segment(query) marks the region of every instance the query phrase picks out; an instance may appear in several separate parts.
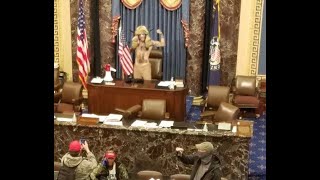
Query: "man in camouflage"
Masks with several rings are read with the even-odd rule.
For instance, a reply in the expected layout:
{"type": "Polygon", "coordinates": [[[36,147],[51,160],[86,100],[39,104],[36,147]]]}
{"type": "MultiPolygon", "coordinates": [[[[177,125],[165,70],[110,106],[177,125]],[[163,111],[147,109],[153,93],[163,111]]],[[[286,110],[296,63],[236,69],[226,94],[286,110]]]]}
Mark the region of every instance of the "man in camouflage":
{"type": "Polygon", "coordinates": [[[90,152],[87,142],[85,140],[81,145],[79,141],[72,141],[69,146],[69,152],[65,154],[62,158],[61,163],[62,167],[64,165],[69,167],[73,167],[77,166],[75,170],[75,180],[90,180],[90,174],[97,165],[97,162],[95,157],[92,152],[90,152]],[[81,153],[83,149],[86,151],[87,157],[85,158],[81,156],[81,153]]]}
{"type": "Polygon", "coordinates": [[[110,150],[108,151],[107,151],[103,159],[102,163],[99,164],[93,171],[90,175],[91,179],[94,180],[128,180],[129,178],[128,173],[125,166],[119,162],[114,160],[116,159],[116,155],[114,151],[110,150]]]}

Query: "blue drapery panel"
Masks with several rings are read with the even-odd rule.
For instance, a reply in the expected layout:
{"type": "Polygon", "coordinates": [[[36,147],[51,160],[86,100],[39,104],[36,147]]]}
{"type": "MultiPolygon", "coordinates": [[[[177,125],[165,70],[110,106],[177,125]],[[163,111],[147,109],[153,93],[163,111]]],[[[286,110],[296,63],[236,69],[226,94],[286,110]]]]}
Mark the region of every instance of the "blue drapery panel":
{"type": "MultiPolygon", "coordinates": [[[[189,21],[189,12],[183,16],[182,7],[181,7],[174,11],[169,11],[162,7],[159,0],[144,0],[139,7],[133,10],[127,8],[119,1],[113,0],[113,10],[112,15],[116,17],[117,11],[117,7],[119,7],[120,19],[120,24],[125,36],[129,46],[131,46],[131,40],[134,34],[136,27],[140,25],[145,25],[149,30],[150,35],[151,39],[156,40],[160,40],[159,36],[156,32],[157,29],[161,29],[164,34],[165,38],[166,45],[163,49],[163,80],[170,80],[171,77],[185,78],[186,60],[186,49],[184,45],[184,41],[183,28],[181,23],[181,19],[184,18],[189,21]],[[117,5],[119,2],[119,6],[117,5]]],[[[119,61],[116,55],[116,66],[117,70],[116,77],[120,79],[122,73],[119,61]]],[[[116,45],[118,49],[118,47],[118,36],[116,45]]],[[[182,6],[185,4],[184,0],[182,6]]]]}

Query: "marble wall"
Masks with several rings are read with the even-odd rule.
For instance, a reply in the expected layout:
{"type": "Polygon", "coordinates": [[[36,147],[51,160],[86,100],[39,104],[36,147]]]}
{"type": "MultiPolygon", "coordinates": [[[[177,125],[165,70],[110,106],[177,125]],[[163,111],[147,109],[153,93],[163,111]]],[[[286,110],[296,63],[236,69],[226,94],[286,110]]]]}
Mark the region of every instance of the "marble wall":
{"type": "MultiPolygon", "coordinates": [[[[232,79],[235,75],[236,68],[237,52],[238,38],[240,14],[240,8],[241,0],[221,0],[220,5],[221,15],[220,13],[221,36],[221,59],[222,63],[221,67],[222,75],[221,84],[224,85],[230,84],[232,79]]],[[[191,45],[188,50],[187,61],[186,80],[186,84],[191,90],[193,94],[200,94],[202,85],[201,81],[202,75],[203,52],[204,48],[203,47],[205,10],[205,0],[190,0],[190,43],[191,45]]],[[[111,37],[111,25],[112,21],[111,12],[111,0],[99,0],[100,43],[101,49],[101,65],[108,63],[114,66],[115,50],[115,46],[112,42],[111,37]]],[[[71,0],[70,7],[71,5],[71,21],[72,43],[73,77],[74,81],[78,81],[78,66],[76,62],[76,34],[78,11],[78,0],[71,0]]],[[[94,34],[91,30],[92,24],[90,17],[91,1],[85,0],[86,23],[90,53],[90,58],[94,58],[93,48],[91,44],[93,44],[93,38],[90,37],[94,34]]]]}
{"type": "Polygon", "coordinates": [[[112,127],[104,125],[95,125],[87,126],[77,125],[69,123],[55,122],[54,131],[54,161],[58,161],[67,152],[69,143],[73,140],[83,137],[87,140],[90,149],[96,156],[98,162],[100,162],[106,150],[112,148],[117,152],[119,160],[127,167],[129,173],[133,175],[142,170],[155,170],[161,172],[165,176],[169,176],[173,174],[181,173],[190,174],[192,165],[185,165],[177,159],[175,152],[175,147],[184,147],[186,155],[196,151],[195,144],[205,141],[211,141],[221,156],[223,176],[231,180],[238,180],[247,179],[248,173],[249,147],[250,137],[242,137],[236,136],[229,131],[197,132],[183,131],[167,129],[152,129],[138,128],[112,127]]]}

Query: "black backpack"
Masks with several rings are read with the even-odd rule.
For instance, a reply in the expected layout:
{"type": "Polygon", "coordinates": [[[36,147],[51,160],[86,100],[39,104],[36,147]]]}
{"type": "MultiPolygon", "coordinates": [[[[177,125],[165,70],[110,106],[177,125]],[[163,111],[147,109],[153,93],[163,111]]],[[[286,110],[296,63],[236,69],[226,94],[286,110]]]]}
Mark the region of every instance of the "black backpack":
{"type": "Polygon", "coordinates": [[[69,167],[63,164],[59,171],[58,175],[57,180],[75,180],[75,170],[81,162],[76,166],[74,167],[69,167]]]}

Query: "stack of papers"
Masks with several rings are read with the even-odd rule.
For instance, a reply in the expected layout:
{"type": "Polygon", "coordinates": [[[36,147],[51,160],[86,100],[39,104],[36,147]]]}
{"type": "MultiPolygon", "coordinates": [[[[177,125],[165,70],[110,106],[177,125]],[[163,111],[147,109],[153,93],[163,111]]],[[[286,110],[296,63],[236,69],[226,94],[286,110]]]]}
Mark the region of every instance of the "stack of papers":
{"type": "Polygon", "coordinates": [[[104,124],[110,125],[123,126],[123,124],[121,120],[123,116],[124,115],[118,114],[110,114],[107,116],[106,117],[103,123],[104,124]]]}
{"type": "Polygon", "coordinates": [[[102,83],[103,79],[99,77],[96,77],[92,79],[91,82],[92,83],[98,83],[98,84],[102,83]]]}
{"type": "Polygon", "coordinates": [[[121,120],[123,117],[123,115],[119,114],[110,114],[107,116],[106,117],[105,121],[112,122],[114,122],[121,121],[121,120]]]}
{"type": "Polygon", "coordinates": [[[152,128],[158,128],[157,123],[146,123],[145,127],[152,128]]]}
{"type": "Polygon", "coordinates": [[[162,120],[159,125],[159,127],[167,127],[165,128],[173,126],[174,122],[175,121],[170,121],[162,120]]]}
{"type": "Polygon", "coordinates": [[[147,121],[137,120],[132,123],[131,127],[145,127],[147,123],[147,121]]]}
{"type": "Polygon", "coordinates": [[[171,81],[162,81],[158,83],[158,86],[167,87],[171,84],[171,81]]]}

